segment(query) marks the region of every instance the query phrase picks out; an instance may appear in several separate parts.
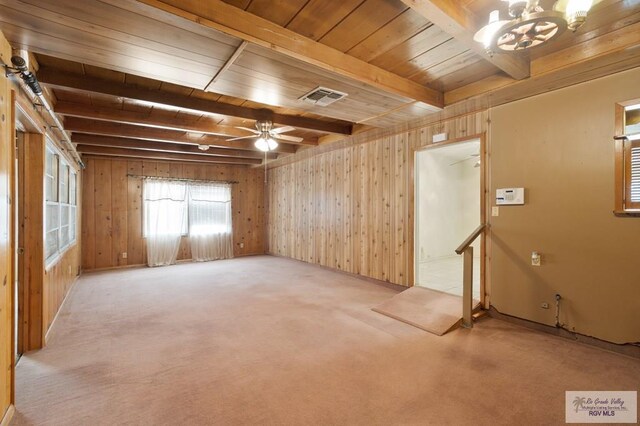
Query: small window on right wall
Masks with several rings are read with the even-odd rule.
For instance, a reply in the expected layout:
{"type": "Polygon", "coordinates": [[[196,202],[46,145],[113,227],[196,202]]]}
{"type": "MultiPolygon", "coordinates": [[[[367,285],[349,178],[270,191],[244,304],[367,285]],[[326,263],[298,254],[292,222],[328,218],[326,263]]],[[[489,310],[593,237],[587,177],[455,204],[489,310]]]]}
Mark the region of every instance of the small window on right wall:
{"type": "Polygon", "coordinates": [[[615,167],[615,213],[622,215],[640,215],[640,99],[616,104],[615,167]]]}

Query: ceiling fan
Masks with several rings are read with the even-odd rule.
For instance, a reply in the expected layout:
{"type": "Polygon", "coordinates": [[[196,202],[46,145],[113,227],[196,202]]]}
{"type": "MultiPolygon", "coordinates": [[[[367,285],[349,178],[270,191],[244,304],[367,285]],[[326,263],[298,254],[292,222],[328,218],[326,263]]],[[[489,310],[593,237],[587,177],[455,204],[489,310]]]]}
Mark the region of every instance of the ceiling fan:
{"type": "Polygon", "coordinates": [[[238,128],[252,133],[252,135],[245,136],[228,139],[227,141],[233,141],[247,139],[256,139],[255,146],[260,150],[266,152],[273,150],[278,146],[276,139],[298,143],[303,141],[303,138],[294,136],[283,135],[283,133],[289,132],[295,130],[295,127],[287,126],[273,128],[273,122],[270,120],[257,120],[255,124],[256,129],[235,126],[238,128]]]}
{"type": "MultiPolygon", "coordinates": [[[[474,159],[480,155],[479,153],[475,154],[471,154],[469,157],[471,158],[466,158],[449,164],[449,166],[451,166],[467,161],[474,159]]],[[[480,167],[480,160],[478,159],[474,165],[474,168],[480,167]]]]}

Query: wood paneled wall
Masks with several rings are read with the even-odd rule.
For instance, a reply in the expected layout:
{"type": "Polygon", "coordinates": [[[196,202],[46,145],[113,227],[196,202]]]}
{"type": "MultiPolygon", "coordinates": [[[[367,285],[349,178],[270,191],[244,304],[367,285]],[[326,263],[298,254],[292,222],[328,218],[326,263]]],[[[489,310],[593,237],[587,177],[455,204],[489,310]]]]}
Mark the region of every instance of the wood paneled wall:
{"type": "MultiPolygon", "coordinates": [[[[43,240],[44,230],[44,204],[45,135],[36,133],[25,133],[18,139],[19,183],[18,203],[19,217],[19,245],[23,250],[19,259],[20,305],[22,322],[21,326],[20,351],[37,350],[45,345],[46,335],[69,290],[79,274],[80,260],[80,220],[77,221],[76,240],[54,263],[45,268],[43,240]]],[[[82,178],[77,181],[78,194],[81,194],[82,178]]]]}
{"type": "MultiPolygon", "coordinates": [[[[3,71],[0,75],[0,421],[10,421],[13,398],[13,375],[14,371],[13,352],[13,308],[13,273],[12,236],[11,207],[10,200],[14,153],[14,148],[13,134],[14,130],[13,119],[13,107],[10,83],[3,71]]],[[[11,49],[0,31],[0,62],[8,63],[11,53],[11,49]]]]}
{"type": "Polygon", "coordinates": [[[81,243],[78,232],[78,237],[74,245],[68,249],[56,263],[48,268],[45,272],[43,283],[43,324],[45,332],[45,337],[52,324],[54,319],[72,286],[78,277],[80,272],[80,263],[81,243]]]}
{"type": "Polygon", "coordinates": [[[44,344],[44,333],[43,306],[44,256],[43,231],[44,223],[44,187],[45,135],[36,133],[26,133],[18,139],[19,181],[18,207],[19,213],[19,247],[23,248],[19,258],[19,270],[21,321],[21,351],[27,351],[41,348],[44,344]]]}
{"type": "MultiPolygon", "coordinates": [[[[239,181],[232,188],[232,200],[234,244],[234,256],[264,254],[265,248],[264,169],[244,166],[203,164],[183,162],[128,160],[85,156],[86,168],[83,172],[82,233],[83,248],[82,259],[82,269],[87,270],[146,264],[146,246],[142,234],[142,178],[127,175],[239,181]],[[122,256],[126,251],[127,259],[122,256]]],[[[183,238],[177,260],[191,260],[191,255],[188,238],[183,238]]]]}
{"type": "Polygon", "coordinates": [[[306,150],[286,158],[268,172],[269,207],[268,224],[269,253],[293,258],[405,286],[412,286],[413,256],[413,167],[415,150],[430,143],[433,134],[447,132],[450,139],[480,134],[486,130],[486,112],[478,112],[416,128],[394,129],[373,135],[358,135],[340,142],[306,150]]]}

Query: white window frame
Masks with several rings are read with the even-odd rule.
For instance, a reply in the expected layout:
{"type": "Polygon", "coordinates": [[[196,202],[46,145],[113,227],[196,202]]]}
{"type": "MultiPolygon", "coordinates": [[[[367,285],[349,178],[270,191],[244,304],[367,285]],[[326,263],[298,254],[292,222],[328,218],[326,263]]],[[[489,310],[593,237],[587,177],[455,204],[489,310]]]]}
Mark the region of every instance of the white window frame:
{"type": "Polygon", "coordinates": [[[57,262],[66,252],[70,248],[76,244],[77,240],[77,199],[78,201],[77,172],[67,162],[61,154],[58,148],[47,138],[45,155],[44,176],[44,219],[43,240],[45,252],[45,268],[48,268],[57,262]],[[47,234],[56,230],[56,250],[47,256],[47,234]],[[57,210],[57,224],[49,230],[47,210],[52,207],[57,210]],[[50,178],[56,180],[55,193],[50,201],[47,198],[48,181],[50,178]],[[47,157],[50,153],[54,156],[55,166],[54,174],[48,173],[47,168],[48,164],[47,157]],[[62,224],[62,213],[64,207],[68,211],[66,224],[62,224]],[[62,245],[63,240],[62,235],[62,231],[66,231],[68,236],[66,243],[62,245]],[[71,186],[72,179],[75,192],[72,197],[71,190],[71,186]],[[64,172],[68,175],[65,183],[62,177],[64,172]],[[63,196],[63,192],[66,192],[66,197],[63,196]],[[62,201],[66,198],[66,202],[62,201]]]}

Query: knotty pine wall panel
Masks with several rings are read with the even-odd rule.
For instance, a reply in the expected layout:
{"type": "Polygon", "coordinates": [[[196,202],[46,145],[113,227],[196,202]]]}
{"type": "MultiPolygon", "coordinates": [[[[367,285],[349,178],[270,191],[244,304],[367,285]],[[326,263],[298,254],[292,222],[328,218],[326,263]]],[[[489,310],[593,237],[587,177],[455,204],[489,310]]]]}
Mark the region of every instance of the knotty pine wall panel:
{"type": "Polygon", "coordinates": [[[45,271],[43,282],[43,291],[44,295],[43,302],[43,325],[45,332],[45,337],[69,291],[79,275],[80,269],[80,242],[76,241],[74,245],[68,249],[56,263],[45,271]]]}
{"type": "MultiPolygon", "coordinates": [[[[12,254],[13,247],[11,239],[11,206],[9,202],[11,191],[12,164],[15,152],[13,148],[14,144],[13,135],[13,110],[11,88],[8,79],[3,72],[0,76],[0,280],[3,284],[0,288],[0,421],[2,421],[5,414],[14,400],[13,396],[14,368],[12,344],[13,334],[13,284],[12,254]]],[[[0,31],[0,62],[7,61],[11,54],[10,47],[0,31]]]]}
{"type": "MultiPolygon", "coordinates": [[[[22,302],[19,308],[22,316],[19,341],[20,351],[28,351],[42,348],[45,343],[47,333],[64,300],[80,271],[80,262],[81,220],[77,210],[76,241],[51,263],[46,264],[43,251],[44,219],[45,212],[43,208],[44,193],[45,153],[46,140],[45,135],[36,133],[20,133],[17,143],[18,149],[18,192],[17,196],[18,228],[18,245],[24,249],[18,260],[18,269],[21,294],[19,298],[22,302]]],[[[78,196],[77,201],[79,207],[84,196],[82,177],[77,179],[78,196]]],[[[74,172],[79,173],[78,169],[70,162],[74,172]]]]}
{"type": "Polygon", "coordinates": [[[45,269],[43,279],[43,327],[46,341],[47,333],[71,288],[80,274],[81,265],[82,241],[82,222],[80,208],[82,204],[84,195],[82,174],[80,170],[73,168],[77,174],[77,204],[76,241],[62,255],[54,264],[45,269]]]}
{"type": "Polygon", "coordinates": [[[450,140],[480,134],[486,130],[487,112],[480,112],[410,128],[409,126],[357,135],[343,141],[307,149],[278,161],[269,171],[268,180],[269,209],[267,229],[269,253],[296,259],[405,286],[411,286],[413,263],[412,237],[413,221],[413,163],[415,150],[430,144],[433,134],[447,132],[450,140]]]}
{"type": "MultiPolygon", "coordinates": [[[[83,222],[82,233],[83,248],[82,259],[82,269],[89,270],[146,264],[146,245],[142,235],[142,178],[128,175],[238,181],[232,188],[232,205],[234,241],[234,255],[238,256],[265,253],[265,208],[264,169],[233,165],[216,165],[180,162],[132,160],[85,156],[86,168],[83,172],[84,181],[82,211],[83,222]],[[122,256],[126,251],[127,257],[122,256]]],[[[181,242],[177,260],[190,260],[191,256],[188,238],[184,237],[181,242]]]]}

